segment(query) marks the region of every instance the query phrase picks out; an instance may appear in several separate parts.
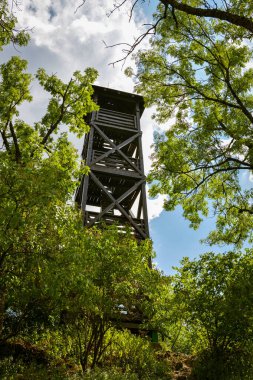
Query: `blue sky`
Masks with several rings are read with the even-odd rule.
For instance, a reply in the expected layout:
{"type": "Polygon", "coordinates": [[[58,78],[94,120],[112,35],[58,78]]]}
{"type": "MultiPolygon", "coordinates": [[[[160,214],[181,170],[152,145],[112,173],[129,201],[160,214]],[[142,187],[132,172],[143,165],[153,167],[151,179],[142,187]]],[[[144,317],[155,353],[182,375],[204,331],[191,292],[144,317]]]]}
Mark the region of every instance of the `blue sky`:
{"type": "MultiPolygon", "coordinates": [[[[232,245],[217,245],[211,246],[200,242],[200,240],[205,239],[211,230],[215,230],[215,217],[212,216],[205,218],[198,229],[194,230],[189,227],[189,221],[183,217],[183,209],[179,206],[172,212],[162,211],[158,218],[155,218],[150,221],[150,231],[153,241],[155,251],[157,255],[156,260],[157,266],[163,270],[166,274],[170,274],[174,273],[173,267],[177,267],[183,257],[187,256],[193,259],[206,252],[224,253],[234,248],[232,245]]],[[[240,183],[243,189],[252,189],[252,178],[249,178],[249,174],[247,171],[243,171],[240,175],[240,183]]],[[[244,243],[244,247],[249,247],[248,243],[244,243]]]]}
{"type": "MultiPolygon", "coordinates": [[[[16,13],[22,27],[32,28],[31,41],[28,47],[16,50],[11,46],[7,47],[0,55],[0,62],[4,62],[12,55],[19,55],[29,61],[29,71],[33,73],[40,67],[44,67],[49,74],[55,73],[63,80],[69,80],[73,71],[81,70],[89,66],[97,68],[99,72],[99,78],[96,84],[125,91],[132,92],[134,84],[131,79],[125,76],[121,64],[113,65],[109,64],[122,57],[122,45],[114,48],[106,48],[104,41],[108,46],[123,42],[131,43],[143,30],[143,24],[151,22],[151,15],[156,8],[157,0],[150,0],[140,4],[142,10],[129,23],[129,12],[125,7],[107,17],[108,12],[112,9],[114,0],[87,0],[82,7],[75,11],[80,2],[76,0],[24,0],[16,13]]],[[[177,266],[182,257],[187,256],[193,258],[204,252],[213,250],[224,252],[225,248],[211,248],[200,244],[199,240],[207,235],[214,225],[214,219],[207,219],[197,232],[189,228],[189,223],[183,217],[180,208],[170,213],[162,211],[163,198],[159,196],[157,200],[148,200],[148,208],[150,219],[150,230],[157,256],[156,261],[159,267],[167,273],[171,273],[173,266],[177,266]]],[[[21,115],[29,124],[39,119],[45,111],[48,99],[46,93],[42,93],[36,80],[31,89],[34,96],[34,103],[22,106],[21,115]]],[[[150,155],[151,151],[150,146],[153,141],[153,132],[157,127],[151,117],[154,110],[147,109],[144,113],[141,122],[143,133],[143,139],[145,166],[147,173],[151,166],[150,155]]],[[[83,142],[74,138],[73,142],[80,151],[83,142]]],[[[129,59],[124,67],[131,66],[135,68],[133,60],[129,59]]],[[[149,47],[147,39],[141,47],[145,48],[149,47]]],[[[171,122],[164,126],[158,126],[164,130],[170,126],[171,122]]]]}
{"type": "Polygon", "coordinates": [[[151,220],[150,225],[150,230],[157,256],[155,260],[157,262],[157,266],[163,270],[167,274],[173,273],[173,267],[179,266],[181,259],[186,256],[190,257],[192,259],[205,252],[211,251],[218,252],[224,252],[226,248],[224,247],[212,247],[200,243],[200,240],[206,237],[210,231],[215,225],[213,218],[207,219],[203,222],[198,230],[194,230],[189,227],[189,223],[182,215],[182,210],[179,206],[174,212],[169,212],[163,211],[158,218],[151,220]]]}

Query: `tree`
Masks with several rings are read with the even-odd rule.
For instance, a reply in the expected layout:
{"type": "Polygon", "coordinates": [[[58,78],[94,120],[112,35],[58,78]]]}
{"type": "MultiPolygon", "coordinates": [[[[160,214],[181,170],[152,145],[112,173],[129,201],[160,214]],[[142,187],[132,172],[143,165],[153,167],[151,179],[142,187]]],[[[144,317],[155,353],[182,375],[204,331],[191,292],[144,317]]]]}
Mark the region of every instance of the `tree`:
{"type": "Polygon", "coordinates": [[[73,239],[69,235],[62,239],[68,254],[62,262],[61,268],[69,268],[67,262],[71,262],[71,270],[68,275],[65,286],[59,281],[59,289],[60,299],[64,301],[61,308],[62,330],[65,337],[73,342],[68,355],[74,355],[77,361],[81,363],[83,370],[86,371],[89,367],[94,368],[101,360],[108,346],[112,345],[113,335],[113,327],[122,328],[122,319],[131,322],[141,321],[145,323],[149,316],[150,309],[154,303],[150,296],[155,290],[159,282],[159,272],[152,270],[148,264],[153,251],[149,239],[140,243],[128,231],[123,235],[118,232],[117,226],[108,227],[104,226],[103,230],[94,228],[86,230],[74,228],[73,239]]]}
{"type": "Polygon", "coordinates": [[[10,43],[11,42],[16,45],[22,46],[27,44],[29,40],[29,35],[27,30],[20,30],[16,28],[17,20],[12,11],[14,7],[18,5],[17,0],[13,0],[9,2],[6,0],[2,0],[0,6],[0,50],[2,50],[2,47],[10,43]]]}
{"type": "Polygon", "coordinates": [[[253,237],[252,232],[253,211],[251,203],[252,189],[242,185],[242,176],[251,174],[253,168],[252,153],[252,109],[253,105],[252,90],[252,69],[250,65],[252,53],[250,28],[252,5],[245,1],[220,2],[220,9],[210,2],[203,1],[182,3],[174,1],[162,1],[155,16],[156,25],[155,34],[151,40],[151,49],[139,52],[136,57],[138,68],[136,89],[145,96],[147,105],[154,105],[158,108],[154,118],[159,122],[164,122],[174,115],[176,123],[164,134],[157,134],[154,146],[153,165],[149,180],[155,182],[150,193],[154,196],[159,193],[166,194],[165,209],[172,210],[179,204],[184,208],[184,216],[190,220],[192,227],[197,228],[203,218],[211,211],[216,217],[216,231],[211,232],[207,240],[210,243],[232,243],[239,246],[245,241],[252,242],[253,237]],[[242,23],[235,21],[245,19],[242,23]]]}
{"type": "MultiPolygon", "coordinates": [[[[63,123],[73,132],[81,135],[87,128],[82,117],[96,107],[91,99],[92,89],[91,85],[96,76],[96,72],[88,68],[85,73],[76,72],[68,84],[64,84],[60,79],[46,74],[43,70],[39,70],[37,76],[42,86],[52,94],[46,114],[41,121],[32,126],[17,118],[18,114],[18,106],[25,100],[30,100],[29,87],[31,80],[31,76],[24,72],[27,63],[17,57],[12,57],[10,61],[0,67],[2,78],[0,100],[1,121],[0,128],[3,144],[3,148],[0,154],[0,187],[1,197],[0,242],[1,304],[5,305],[5,294],[16,283],[19,287],[23,277],[33,273],[34,267],[39,271],[38,263],[41,256],[50,257],[50,253],[59,247],[64,212],[68,213],[66,204],[71,198],[77,185],[77,179],[80,172],[75,149],[69,141],[66,133],[58,131],[63,123]]],[[[7,306],[2,306],[2,312],[7,306]]],[[[83,172],[87,169],[83,167],[83,172]]]]}
{"type": "MultiPolygon", "coordinates": [[[[0,152],[0,316],[0,339],[7,339],[13,332],[3,332],[4,320],[7,316],[6,312],[10,308],[13,301],[13,291],[26,283],[27,277],[35,280],[40,270],[42,261],[51,259],[54,251],[62,251],[61,246],[62,223],[67,216],[71,207],[66,205],[71,199],[81,172],[87,172],[85,165],[80,171],[76,150],[69,141],[67,133],[61,130],[63,126],[80,137],[88,128],[83,118],[86,114],[97,108],[91,97],[93,92],[92,85],[97,76],[97,72],[93,69],[88,69],[83,73],[76,71],[69,82],[65,84],[54,75],[48,75],[43,69],[39,69],[36,76],[43,90],[47,91],[51,97],[44,117],[38,122],[31,126],[19,118],[19,106],[26,101],[32,101],[29,88],[33,79],[31,75],[26,72],[27,62],[18,57],[12,57],[9,61],[0,66],[1,81],[0,100],[0,133],[2,146],[0,152]]],[[[2,2],[1,7],[1,46],[11,41],[21,45],[27,43],[29,37],[23,32],[15,31],[15,19],[9,10],[7,2],[2,2]]]]}
{"type": "Polygon", "coordinates": [[[230,379],[239,374],[244,379],[252,377],[252,315],[253,301],[251,291],[253,270],[252,250],[248,250],[245,254],[238,252],[229,252],[225,255],[210,253],[206,253],[197,260],[191,261],[186,257],[182,262],[182,266],[177,269],[178,273],[174,276],[174,301],[181,313],[181,319],[192,337],[192,350],[198,353],[200,365],[198,378],[218,379],[230,379]]]}

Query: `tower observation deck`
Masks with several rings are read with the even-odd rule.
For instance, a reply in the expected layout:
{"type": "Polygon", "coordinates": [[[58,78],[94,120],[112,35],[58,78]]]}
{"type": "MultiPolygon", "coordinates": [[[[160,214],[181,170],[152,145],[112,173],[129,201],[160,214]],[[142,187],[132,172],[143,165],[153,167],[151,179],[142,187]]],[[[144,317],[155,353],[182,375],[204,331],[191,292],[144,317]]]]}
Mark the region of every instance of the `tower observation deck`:
{"type": "Polygon", "coordinates": [[[94,90],[93,98],[100,107],[99,111],[94,111],[88,115],[87,121],[90,127],[89,133],[85,137],[82,154],[82,158],[90,168],[90,173],[82,178],[81,183],[76,194],[76,201],[83,212],[85,226],[94,226],[103,221],[106,225],[117,224],[119,231],[123,232],[127,225],[138,240],[142,240],[149,237],[145,182],[142,147],[142,133],[140,127],[140,119],[144,109],[143,97],[138,95],[115,90],[98,86],[93,86],[94,90]]]}

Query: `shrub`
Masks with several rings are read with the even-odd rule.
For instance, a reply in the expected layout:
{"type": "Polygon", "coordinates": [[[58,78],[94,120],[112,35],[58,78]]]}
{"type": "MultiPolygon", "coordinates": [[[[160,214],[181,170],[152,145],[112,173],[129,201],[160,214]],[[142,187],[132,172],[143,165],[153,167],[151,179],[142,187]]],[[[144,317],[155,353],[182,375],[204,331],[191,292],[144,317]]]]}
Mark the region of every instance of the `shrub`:
{"type": "Polygon", "coordinates": [[[105,362],[109,365],[120,369],[125,374],[130,374],[135,375],[137,379],[145,380],[168,379],[170,378],[170,369],[167,363],[158,359],[152,343],[150,343],[148,338],[136,336],[127,331],[119,331],[114,334],[113,342],[106,352],[105,362]]]}
{"type": "Polygon", "coordinates": [[[193,375],[194,379],[199,380],[253,380],[253,369],[252,352],[246,350],[244,351],[238,350],[219,352],[215,353],[210,351],[211,350],[206,350],[200,354],[195,362],[193,369],[193,375]]]}

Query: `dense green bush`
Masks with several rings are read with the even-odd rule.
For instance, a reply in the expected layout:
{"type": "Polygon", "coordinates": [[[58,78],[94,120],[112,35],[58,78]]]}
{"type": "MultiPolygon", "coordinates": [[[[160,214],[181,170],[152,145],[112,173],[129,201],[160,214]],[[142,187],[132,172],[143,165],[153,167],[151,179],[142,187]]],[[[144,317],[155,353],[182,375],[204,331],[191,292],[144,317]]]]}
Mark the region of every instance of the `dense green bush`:
{"type": "Polygon", "coordinates": [[[127,331],[118,331],[114,336],[112,344],[107,352],[107,358],[105,355],[105,362],[107,361],[110,366],[114,366],[120,369],[124,374],[135,374],[137,378],[142,380],[157,379],[170,379],[170,368],[168,364],[157,359],[157,353],[147,337],[136,336],[127,331]]]}
{"type": "Polygon", "coordinates": [[[15,360],[11,357],[0,360],[0,379],[3,380],[46,380],[44,379],[51,380],[63,380],[72,379],[68,375],[64,367],[59,367],[51,365],[47,366],[44,364],[40,364],[33,362],[29,363],[23,360],[15,360]]]}
{"type": "Polygon", "coordinates": [[[215,354],[209,350],[206,350],[199,355],[196,360],[193,369],[193,375],[194,379],[199,380],[253,380],[253,371],[252,352],[246,350],[242,351],[241,350],[235,351],[218,352],[215,354]]]}

